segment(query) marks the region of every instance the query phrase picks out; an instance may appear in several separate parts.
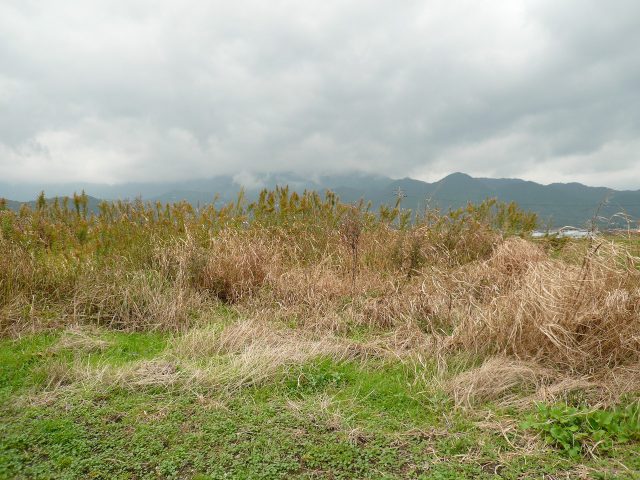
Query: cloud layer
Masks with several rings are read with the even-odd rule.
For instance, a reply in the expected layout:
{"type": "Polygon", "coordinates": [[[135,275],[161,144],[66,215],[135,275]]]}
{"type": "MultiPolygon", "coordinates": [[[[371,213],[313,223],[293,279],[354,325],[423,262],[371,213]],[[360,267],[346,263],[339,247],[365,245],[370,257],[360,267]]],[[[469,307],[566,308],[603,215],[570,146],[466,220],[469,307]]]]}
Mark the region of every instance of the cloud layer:
{"type": "Polygon", "coordinates": [[[284,170],[306,174],[360,170],[432,180],[452,171],[488,176],[516,176],[543,182],[574,181],[623,188],[640,188],[640,3],[635,0],[512,0],[508,2],[355,0],[297,1],[149,1],[145,0],[47,1],[10,0],[0,3],[0,178],[6,181],[77,181],[110,182],[175,180],[222,174],[248,174],[284,170]]]}

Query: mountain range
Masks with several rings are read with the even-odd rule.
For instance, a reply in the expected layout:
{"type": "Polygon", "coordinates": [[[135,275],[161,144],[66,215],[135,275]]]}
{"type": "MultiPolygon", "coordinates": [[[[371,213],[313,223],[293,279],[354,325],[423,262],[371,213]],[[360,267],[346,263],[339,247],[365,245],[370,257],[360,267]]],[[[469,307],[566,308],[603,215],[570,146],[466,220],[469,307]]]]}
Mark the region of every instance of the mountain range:
{"type": "Polygon", "coordinates": [[[379,175],[359,173],[321,176],[311,178],[289,173],[280,173],[242,180],[238,177],[224,176],[176,182],[154,183],[128,183],[116,185],[98,184],[12,184],[0,182],[0,197],[10,199],[9,206],[17,209],[22,202],[32,201],[42,189],[48,197],[69,195],[83,190],[92,197],[89,204],[96,205],[100,199],[108,200],[141,198],[150,201],[171,202],[185,200],[195,205],[209,203],[217,196],[219,202],[224,203],[236,199],[240,188],[244,188],[248,200],[254,199],[262,188],[272,188],[278,185],[288,185],[296,191],[309,190],[323,191],[329,189],[337,193],[343,202],[355,202],[362,198],[372,202],[374,209],[383,204],[393,204],[400,193],[402,197],[402,205],[415,211],[429,207],[436,207],[444,210],[463,206],[470,202],[476,203],[488,198],[517,203],[524,209],[537,212],[543,226],[558,227],[569,225],[577,227],[584,227],[597,213],[604,223],[611,218],[617,227],[625,224],[620,214],[624,214],[633,219],[636,227],[640,214],[640,190],[620,191],[605,187],[591,187],[576,183],[553,183],[548,185],[517,179],[475,178],[463,173],[454,173],[432,183],[409,178],[395,179],[379,175]]]}

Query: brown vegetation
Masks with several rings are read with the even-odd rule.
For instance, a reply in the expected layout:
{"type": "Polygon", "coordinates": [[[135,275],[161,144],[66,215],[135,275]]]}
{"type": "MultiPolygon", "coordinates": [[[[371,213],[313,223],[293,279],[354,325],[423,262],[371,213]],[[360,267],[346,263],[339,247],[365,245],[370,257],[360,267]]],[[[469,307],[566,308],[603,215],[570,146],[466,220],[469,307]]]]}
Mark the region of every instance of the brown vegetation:
{"type": "MultiPolygon", "coordinates": [[[[624,376],[626,385],[640,384],[640,262],[623,245],[601,238],[565,245],[559,254],[527,238],[535,219],[515,208],[490,201],[453,212],[426,211],[413,218],[398,206],[372,214],[365,205],[344,206],[330,193],[324,199],[312,192],[301,196],[282,189],[263,193],[259,201],[245,208],[241,200],[217,210],[213,205],[196,212],[188,205],[104,204],[99,214],[89,214],[78,196],[75,210],[59,204],[39,204],[37,211],[0,212],[0,332],[15,336],[26,330],[92,324],[123,330],[161,329],[180,332],[195,327],[171,347],[182,365],[178,370],[175,362],[139,364],[118,379],[137,385],[143,372],[169,384],[210,377],[195,361],[230,353],[233,364],[225,367],[244,382],[254,382],[278,368],[322,354],[347,359],[391,354],[405,358],[436,358],[441,363],[462,353],[486,360],[482,367],[442,381],[461,405],[494,398],[508,399],[514,393],[561,395],[579,384],[603,392],[624,376]],[[224,328],[210,325],[212,311],[224,304],[248,320],[224,328]],[[365,329],[368,340],[355,342],[352,333],[365,329]]],[[[68,345],[91,343],[77,331],[64,337],[68,345]]]]}

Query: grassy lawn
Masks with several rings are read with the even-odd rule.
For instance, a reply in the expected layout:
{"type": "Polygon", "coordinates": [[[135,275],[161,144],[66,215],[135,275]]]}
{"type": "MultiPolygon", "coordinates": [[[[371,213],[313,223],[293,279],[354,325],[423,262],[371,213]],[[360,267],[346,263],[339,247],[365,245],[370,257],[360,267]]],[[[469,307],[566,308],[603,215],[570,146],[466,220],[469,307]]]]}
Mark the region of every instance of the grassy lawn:
{"type": "Polygon", "coordinates": [[[59,372],[76,368],[117,369],[166,357],[177,338],[155,333],[120,333],[94,330],[89,337],[68,337],[62,331],[0,341],[0,478],[483,478],[640,478],[640,448],[636,441],[612,441],[609,448],[590,454],[571,455],[545,442],[535,429],[525,429],[522,423],[529,412],[483,404],[470,409],[457,409],[436,380],[436,367],[428,362],[419,368],[396,360],[337,360],[321,355],[301,363],[284,365],[264,380],[233,389],[195,384],[140,384],[85,382],[60,376],[59,372]]]}

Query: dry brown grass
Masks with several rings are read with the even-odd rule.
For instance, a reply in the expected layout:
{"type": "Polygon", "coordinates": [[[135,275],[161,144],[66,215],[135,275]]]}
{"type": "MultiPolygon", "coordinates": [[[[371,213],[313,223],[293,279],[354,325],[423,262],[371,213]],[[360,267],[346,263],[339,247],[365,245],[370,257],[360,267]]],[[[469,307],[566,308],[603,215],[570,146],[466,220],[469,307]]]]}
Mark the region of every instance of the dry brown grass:
{"type": "MultiPolygon", "coordinates": [[[[421,365],[425,358],[436,359],[441,373],[446,371],[448,360],[462,352],[486,363],[450,381],[447,388],[461,405],[490,400],[510,402],[518,395],[524,398],[555,398],[577,389],[601,399],[615,391],[628,392],[640,389],[640,261],[623,245],[602,239],[566,245],[559,259],[531,240],[500,235],[484,206],[447,216],[429,211],[421,223],[400,228],[400,210],[376,217],[328,198],[322,205],[307,196],[305,206],[287,197],[280,206],[263,200],[251,216],[235,207],[198,216],[184,204],[167,213],[124,205],[94,221],[72,213],[62,221],[50,211],[15,217],[10,236],[0,238],[5,254],[0,257],[0,335],[15,335],[53,326],[94,325],[124,330],[162,330],[185,333],[174,341],[165,360],[177,368],[151,362],[118,373],[105,366],[102,379],[142,386],[147,375],[151,383],[231,385],[263,382],[288,366],[324,355],[336,359],[395,358],[421,365]],[[246,320],[222,327],[201,327],[204,318],[223,303],[246,320]],[[354,341],[354,332],[364,333],[366,340],[354,341]]],[[[87,330],[70,328],[56,348],[102,349],[87,330]]]]}
{"type": "MultiPolygon", "coordinates": [[[[189,312],[201,310],[219,299],[233,304],[246,320],[194,328],[175,338],[163,360],[143,362],[124,368],[75,368],[72,378],[137,387],[148,385],[195,386],[228,390],[270,381],[286,368],[324,356],[337,361],[392,358],[421,365],[430,357],[437,360],[441,372],[446,372],[449,355],[459,351],[486,359],[482,366],[462,373],[445,382],[445,388],[460,406],[491,401],[506,405],[527,405],[535,401],[567,398],[577,392],[592,403],[611,403],[626,393],[640,392],[640,275],[638,261],[618,246],[598,239],[580,264],[550,258],[546,252],[532,242],[516,238],[500,242],[487,258],[449,269],[427,265],[409,275],[392,276],[364,265],[359,270],[355,292],[349,269],[329,255],[311,263],[300,262],[290,250],[270,243],[254,231],[248,238],[236,233],[215,238],[208,250],[188,240],[157,255],[158,270],[134,272],[104,271],[87,277],[86,288],[76,290],[72,318],[117,328],[133,329],[168,328],[176,330],[191,324],[189,312]],[[371,334],[367,340],[355,341],[348,337],[354,327],[366,327],[371,334]]],[[[69,329],[55,348],[101,348],[86,330],[69,329]]],[[[60,384],[60,372],[54,373],[51,385],[60,384]]]]}
{"type": "Polygon", "coordinates": [[[104,351],[114,343],[102,338],[104,332],[98,328],[86,325],[73,325],[65,329],[58,340],[49,348],[49,352],[56,353],[66,350],[72,350],[76,352],[90,353],[104,351]]]}
{"type": "Polygon", "coordinates": [[[172,284],[156,271],[135,271],[131,272],[115,269],[98,272],[87,272],[75,292],[69,313],[75,321],[88,322],[123,330],[179,330],[192,324],[190,315],[207,307],[201,294],[177,284],[172,284]]]}
{"type": "Polygon", "coordinates": [[[453,273],[447,283],[452,288],[454,332],[444,340],[448,350],[474,352],[488,359],[481,367],[463,373],[447,382],[446,387],[458,404],[465,405],[490,401],[513,405],[529,405],[533,402],[567,400],[576,395],[592,404],[613,404],[626,394],[637,394],[640,390],[640,287],[638,261],[617,245],[600,239],[595,241],[579,264],[551,258],[539,248],[525,240],[513,239],[503,243],[490,258],[478,265],[470,264],[453,273]]]}
{"type": "Polygon", "coordinates": [[[384,358],[401,356],[391,347],[392,341],[359,342],[327,333],[320,334],[316,332],[289,328],[277,325],[273,321],[252,319],[238,321],[223,328],[216,326],[193,329],[172,341],[171,350],[177,357],[198,360],[220,357],[231,358],[234,363],[244,369],[256,368],[272,372],[283,366],[301,364],[318,357],[330,358],[335,361],[352,360],[365,360],[370,357],[384,358]]]}
{"type": "Polygon", "coordinates": [[[580,267],[548,258],[534,246],[522,241],[517,241],[517,248],[497,249],[495,255],[464,280],[467,296],[461,303],[466,303],[468,314],[460,318],[451,339],[452,345],[483,353],[499,353],[523,359],[534,359],[545,364],[565,368],[580,373],[590,373],[605,368],[637,362],[640,352],[640,273],[635,267],[637,259],[628,258],[615,245],[601,241],[580,267]]]}
{"type": "Polygon", "coordinates": [[[248,238],[237,231],[230,230],[210,239],[210,247],[204,253],[200,253],[201,268],[196,271],[192,279],[196,288],[208,292],[223,301],[231,303],[235,303],[256,293],[272,276],[276,275],[280,265],[279,259],[280,251],[267,239],[260,235],[248,238]]]}
{"type": "Polygon", "coordinates": [[[531,395],[544,385],[549,383],[556,374],[552,370],[545,368],[534,362],[524,362],[505,357],[491,357],[480,367],[461,373],[445,383],[445,388],[451,395],[457,405],[469,406],[489,401],[498,401],[503,404],[511,404],[522,397],[531,395]]]}

